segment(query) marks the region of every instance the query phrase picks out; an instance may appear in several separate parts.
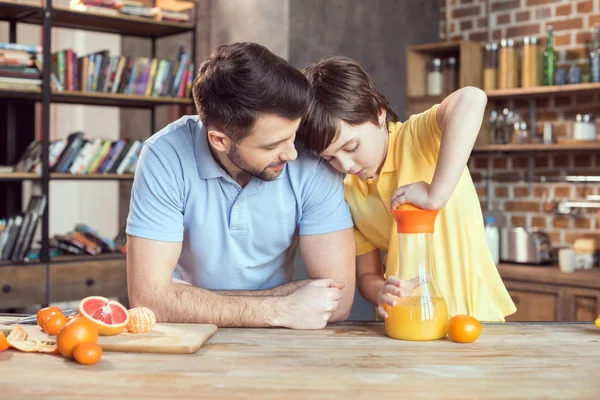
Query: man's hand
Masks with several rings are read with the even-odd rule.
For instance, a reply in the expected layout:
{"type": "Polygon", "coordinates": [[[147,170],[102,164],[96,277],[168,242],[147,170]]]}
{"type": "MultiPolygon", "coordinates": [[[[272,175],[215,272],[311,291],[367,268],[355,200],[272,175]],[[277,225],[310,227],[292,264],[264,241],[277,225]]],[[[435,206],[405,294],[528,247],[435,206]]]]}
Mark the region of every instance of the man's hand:
{"type": "Polygon", "coordinates": [[[392,196],[391,204],[391,208],[394,209],[403,204],[408,203],[420,208],[431,210],[443,208],[444,202],[440,199],[436,199],[431,196],[430,185],[423,181],[416,182],[402,186],[395,190],[392,196]]]}
{"type": "Polygon", "coordinates": [[[342,297],[341,290],[346,285],[331,279],[317,279],[301,287],[294,292],[284,298],[281,311],[281,325],[288,328],[295,329],[320,329],[324,328],[334,312],[338,309],[341,297],[342,297]]]}

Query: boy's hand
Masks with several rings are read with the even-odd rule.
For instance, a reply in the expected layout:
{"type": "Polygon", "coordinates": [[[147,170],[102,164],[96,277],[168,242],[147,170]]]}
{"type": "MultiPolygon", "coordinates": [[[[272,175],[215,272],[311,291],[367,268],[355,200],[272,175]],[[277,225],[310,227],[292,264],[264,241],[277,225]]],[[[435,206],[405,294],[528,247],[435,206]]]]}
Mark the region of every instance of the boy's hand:
{"type": "Polygon", "coordinates": [[[392,196],[391,204],[391,208],[394,209],[403,204],[408,203],[422,209],[426,209],[431,210],[443,208],[443,202],[435,198],[431,194],[430,185],[423,181],[417,182],[402,186],[395,190],[392,196]]]}
{"type": "Polygon", "coordinates": [[[401,280],[394,276],[389,276],[381,287],[378,297],[378,312],[383,318],[387,318],[388,314],[386,313],[384,305],[395,306],[396,304],[395,297],[404,297],[411,296],[413,292],[419,285],[419,279],[418,277],[405,281],[401,280]]]}

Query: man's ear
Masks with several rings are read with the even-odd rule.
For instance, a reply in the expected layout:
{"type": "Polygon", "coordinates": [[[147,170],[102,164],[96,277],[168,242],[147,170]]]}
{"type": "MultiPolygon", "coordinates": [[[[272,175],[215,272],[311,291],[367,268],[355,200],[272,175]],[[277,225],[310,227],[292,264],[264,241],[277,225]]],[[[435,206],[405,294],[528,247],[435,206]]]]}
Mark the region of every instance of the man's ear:
{"type": "Polygon", "coordinates": [[[211,145],[215,150],[223,152],[229,152],[230,148],[231,148],[232,142],[230,138],[222,132],[218,130],[214,129],[210,129],[208,132],[208,140],[211,145]]]}

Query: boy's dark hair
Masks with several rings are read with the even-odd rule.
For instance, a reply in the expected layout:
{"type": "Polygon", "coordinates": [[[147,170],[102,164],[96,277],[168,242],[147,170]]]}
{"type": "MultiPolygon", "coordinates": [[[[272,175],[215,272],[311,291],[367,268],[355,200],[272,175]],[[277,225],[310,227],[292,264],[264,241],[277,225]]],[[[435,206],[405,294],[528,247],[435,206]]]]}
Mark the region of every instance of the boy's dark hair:
{"type": "Polygon", "coordinates": [[[297,135],[297,140],[307,149],[319,154],[323,152],[335,139],[339,133],[339,121],[341,120],[351,125],[357,125],[369,122],[379,125],[378,115],[382,109],[386,110],[386,122],[397,122],[398,118],[385,97],[376,87],[372,79],[362,67],[355,61],[346,57],[337,56],[323,59],[318,62],[305,67],[302,71],[310,83],[313,91],[313,98],[306,116],[301,123],[297,135]]]}
{"type": "Polygon", "coordinates": [[[219,46],[200,66],[193,85],[193,96],[197,111],[204,125],[213,127],[221,131],[234,141],[238,142],[251,134],[254,125],[259,115],[263,113],[276,115],[293,121],[304,116],[310,102],[311,92],[310,85],[301,72],[263,46],[250,42],[241,42],[228,45],[219,46]]]}

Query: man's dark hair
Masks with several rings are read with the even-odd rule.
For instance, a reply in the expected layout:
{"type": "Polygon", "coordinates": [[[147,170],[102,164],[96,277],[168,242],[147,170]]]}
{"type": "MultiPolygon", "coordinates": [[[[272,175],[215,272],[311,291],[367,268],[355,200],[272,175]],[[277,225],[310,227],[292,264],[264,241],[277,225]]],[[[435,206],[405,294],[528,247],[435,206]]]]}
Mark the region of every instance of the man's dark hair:
{"type": "Polygon", "coordinates": [[[251,134],[255,123],[260,114],[273,114],[293,121],[304,116],[310,102],[311,92],[310,86],[303,74],[286,61],[259,44],[247,42],[219,46],[201,65],[193,85],[193,95],[197,111],[203,124],[220,130],[236,143],[251,134]]]}
{"type": "Polygon", "coordinates": [[[307,149],[317,154],[322,153],[335,139],[339,133],[339,121],[343,121],[350,125],[358,125],[369,122],[379,125],[378,115],[382,109],[386,110],[386,123],[397,122],[398,118],[385,97],[376,87],[374,82],[364,69],[355,61],[346,57],[337,56],[323,59],[306,67],[302,71],[310,83],[313,91],[313,98],[308,110],[306,118],[302,120],[297,135],[297,140],[307,149]]]}

